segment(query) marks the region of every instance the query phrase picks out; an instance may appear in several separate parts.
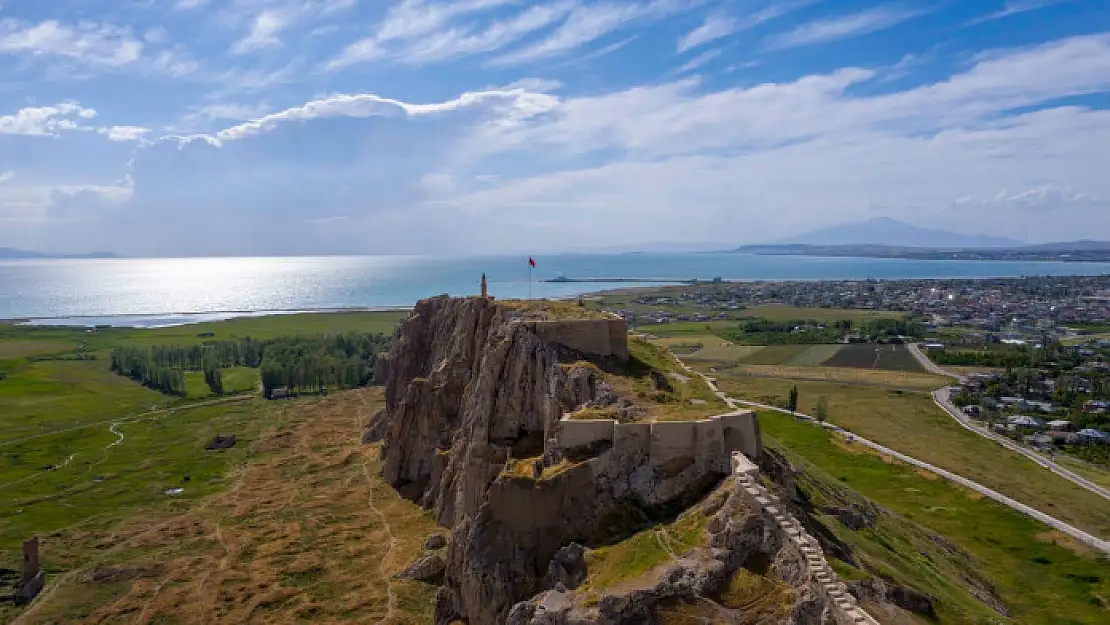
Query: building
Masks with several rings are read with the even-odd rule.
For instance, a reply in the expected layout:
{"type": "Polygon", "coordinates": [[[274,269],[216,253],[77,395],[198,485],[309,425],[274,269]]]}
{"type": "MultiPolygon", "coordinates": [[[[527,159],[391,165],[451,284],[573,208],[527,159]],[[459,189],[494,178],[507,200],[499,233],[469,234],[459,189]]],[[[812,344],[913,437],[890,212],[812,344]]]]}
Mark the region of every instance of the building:
{"type": "Polygon", "coordinates": [[[1060,432],[1065,432],[1071,429],[1072,425],[1071,421],[1059,419],[1061,420],[1054,420],[1047,422],[1047,426],[1049,430],[1060,432]]]}
{"type": "Polygon", "coordinates": [[[1107,444],[1110,440],[1110,435],[1095,429],[1089,428],[1085,428],[1076,433],[1082,442],[1088,444],[1107,444]]]}
{"type": "Polygon", "coordinates": [[[1007,422],[1011,429],[1017,428],[1040,429],[1044,427],[1043,421],[1034,417],[1022,415],[1015,415],[1007,418],[1007,422]]]}

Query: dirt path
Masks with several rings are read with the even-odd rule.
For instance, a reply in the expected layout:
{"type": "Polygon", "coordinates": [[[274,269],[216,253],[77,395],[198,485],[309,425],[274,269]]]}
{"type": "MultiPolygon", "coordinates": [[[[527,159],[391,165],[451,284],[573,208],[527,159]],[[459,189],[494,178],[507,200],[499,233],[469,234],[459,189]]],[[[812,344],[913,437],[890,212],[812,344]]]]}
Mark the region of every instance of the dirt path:
{"type": "MultiPolygon", "coordinates": [[[[386,616],[381,619],[378,623],[387,623],[396,617],[396,596],[394,590],[392,577],[386,569],[395,550],[398,542],[388,518],[375,504],[374,485],[375,477],[368,462],[364,458],[362,464],[363,473],[368,487],[367,504],[372,512],[378,516],[385,529],[389,543],[389,547],[378,568],[379,572],[385,580],[388,600],[386,616]]],[[[357,412],[353,431],[360,434],[371,413],[369,407],[364,397],[361,397],[362,409],[357,412]]]]}

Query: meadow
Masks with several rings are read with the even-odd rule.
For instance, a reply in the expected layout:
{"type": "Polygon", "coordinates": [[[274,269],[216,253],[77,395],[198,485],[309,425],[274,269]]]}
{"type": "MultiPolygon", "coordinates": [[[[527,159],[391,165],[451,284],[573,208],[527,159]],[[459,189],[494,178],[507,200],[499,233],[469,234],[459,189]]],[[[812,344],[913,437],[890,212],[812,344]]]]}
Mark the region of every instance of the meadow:
{"type": "Polygon", "coordinates": [[[183,345],[240,337],[270,338],[297,334],[359,332],[391,333],[402,312],[359,312],[304,315],[283,315],[147,330],[119,328],[102,329],[27,327],[0,323],[0,550],[9,561],[21,539],[90,523],[96,526],[117,522],[139,508],[171,509],[219,490],[230,468],[242,459],[243,451],[261,431],[280,422],[289,402],[266,402],[258,397],[259,370],[236,366],[223,371],[227,396],[213,397],[200,372],[188,372],[185,397],[167,396],[109,371],[108,351],[115,346],[183,345]],[[205,452],[204,445],[216,434],[235,434],[242,443],[224,453],[205,452]],[[165,495],[171,488],[182,488],[180,495],[165,495]]]}
{"type": "Polygon", "coordinates": [[[735,397],[763,403],[782,404],[793,386],[799,390],[799,411],[813,414],[820,397],[826,398],[830,421],[850,431],[911,456],[957,473],[1102,537],[1110,537],[1110,504],[1107,500],[1045,470],[1031,461],[963,428],[934,403],[928,389],[912,390],[876,384],[864,385],[838,382],[791,380],[752,376],[729,370],[717,370],[712,373],[722,390],[735,397]]]}
{"type": "MultiPolygon", "coordinates": [[[[854,532],[827,515],[823,523],[853,548],[863,568],[935,596],[941,623],[1034,623],[1087,624],[1105,623],[1110,613],[1110,561],[1021,514],[929,474],[854,446],[838,435],[779,413],[759,412],[760,424],[768,446],[784,451],[791,462],[807,471],[798,486],[809,495],[818,511],[832,495],[851,498],[853,490],[895,514],[881,516],[875,526],[854,532]],[[1010,616],[1009,620],[973,597],[989,595],[988,588],[1002,601],[1010,616]]],[[[850,564],[831,561],[841,577],[857,578],[850,564]]]]}

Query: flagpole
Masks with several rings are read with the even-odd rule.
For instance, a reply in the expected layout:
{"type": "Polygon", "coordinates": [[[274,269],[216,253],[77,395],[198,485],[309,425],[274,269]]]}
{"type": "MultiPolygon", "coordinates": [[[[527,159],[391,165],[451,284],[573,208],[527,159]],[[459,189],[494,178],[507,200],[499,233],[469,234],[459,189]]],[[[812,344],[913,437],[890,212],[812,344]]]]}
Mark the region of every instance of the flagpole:
{"type": "Polygon", "coordinates": [[[531,262],[529,264],[529,282],[528,299],[531,300],[532,298],[532,270],[533,268],[531,262]]]}

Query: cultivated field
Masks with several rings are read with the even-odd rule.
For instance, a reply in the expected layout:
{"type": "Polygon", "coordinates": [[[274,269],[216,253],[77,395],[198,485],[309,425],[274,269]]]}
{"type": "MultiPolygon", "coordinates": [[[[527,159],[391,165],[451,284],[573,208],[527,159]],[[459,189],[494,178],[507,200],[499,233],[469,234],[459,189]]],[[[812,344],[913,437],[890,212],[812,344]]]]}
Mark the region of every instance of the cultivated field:
{"type": "Polygon", "coordinates": [[[774,321],[809,320],[827,322],[846,320],[857,322],[862,322],[875,319],[900,319],[905,316],[902,312],[810,307],[798,307],[773,304],[745,308],[740,313],[742,317],[757,318],[765,318],[774,321]]]}
{"type": "MultiPolygon", "coordinates": [[[[669,348],[682,358],[688,360],[753,365],[819,366],[914,373],[925,373],[920,365],[903,345],[838,344],[749,346],[735,344],[711,334],[684,334],[657,338],[656,342],[669,348]]],[[[943,381],[936,385],[943,386],[943,381]]]]}
{"type": "Polygon", "coordinates": [[[823,362],[826,366],[841,367],[850,367],[881,370],[921,372],[925,371],[920,364],[909,352],[904,345],[889,345],[851,344],[842,346],[833,356],[823,362]]]}

